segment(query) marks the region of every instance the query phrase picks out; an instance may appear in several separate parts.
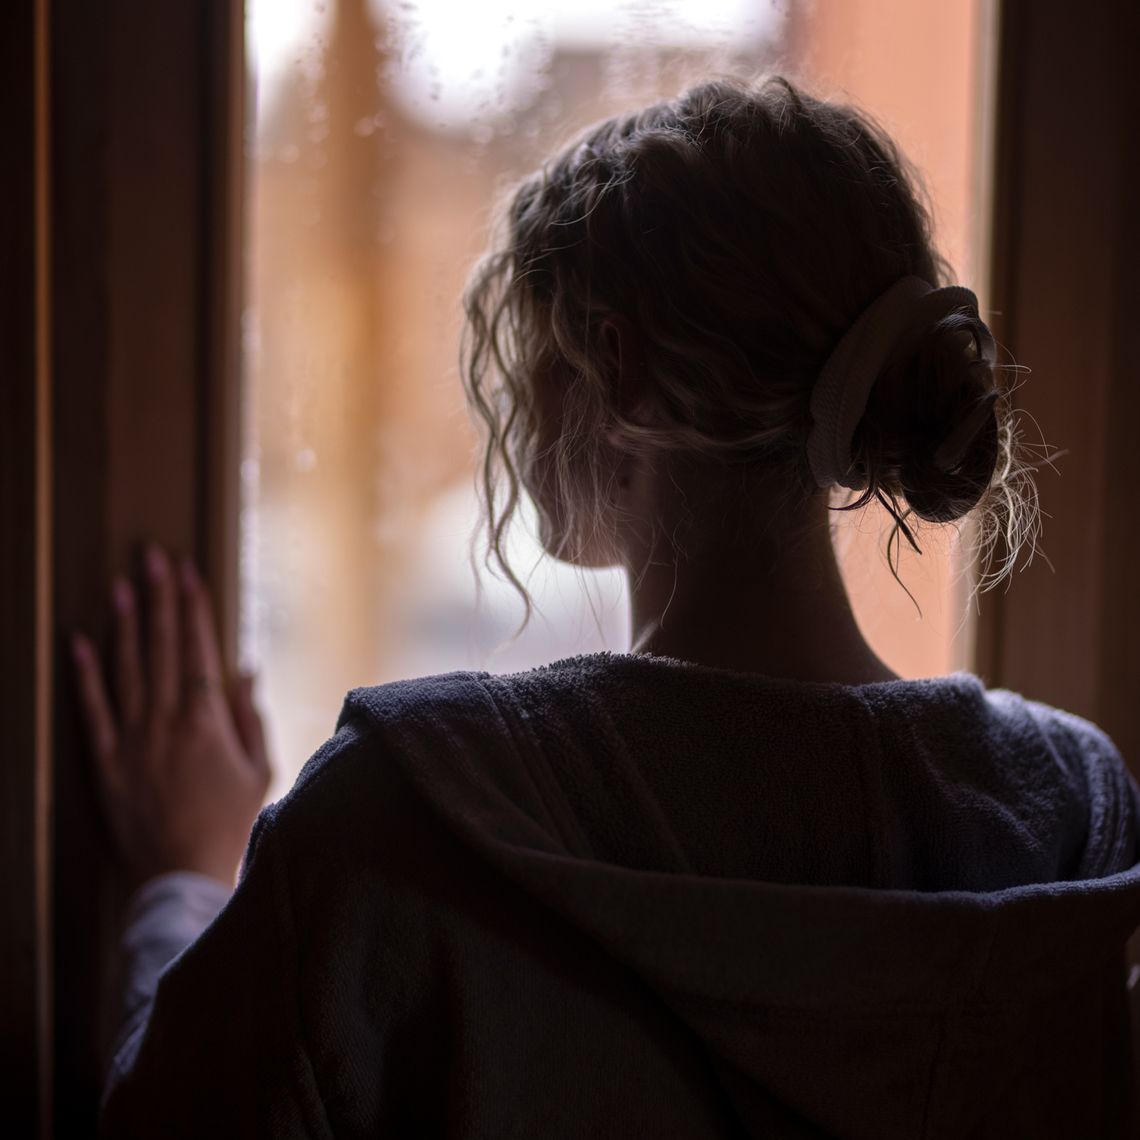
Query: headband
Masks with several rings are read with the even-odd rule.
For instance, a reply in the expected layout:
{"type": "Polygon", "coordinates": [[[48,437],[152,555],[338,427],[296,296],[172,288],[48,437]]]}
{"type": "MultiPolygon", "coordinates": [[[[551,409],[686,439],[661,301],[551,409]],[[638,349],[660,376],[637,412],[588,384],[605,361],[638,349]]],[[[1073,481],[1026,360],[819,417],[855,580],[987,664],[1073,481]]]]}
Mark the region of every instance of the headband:
{"type": "MultiPolygon", "coordinates": [[[[817,485],[824,488],[836,484],[856,490],[866,487],[866,481],[853,467],[851,448],[854,432],[865,411],[872,387],[900,346],[943,317],[965,308],[975,317],[979,315],[976,294],[961,286],[935,288],[921,278],[909,276],[899,279],[865,309],[839,341],[817,379],[810,398],[811,427],[807,443],[808,460],[817,485]]],[[[960,459],[960,455],[949,456],[945,443],[939,450],[938,460],[960,459]]],[[[952,451],[960,451],[956,439],[952,451]]],[[[988,345],[982,347],[988,356],[990,352],[988,345]]]]}

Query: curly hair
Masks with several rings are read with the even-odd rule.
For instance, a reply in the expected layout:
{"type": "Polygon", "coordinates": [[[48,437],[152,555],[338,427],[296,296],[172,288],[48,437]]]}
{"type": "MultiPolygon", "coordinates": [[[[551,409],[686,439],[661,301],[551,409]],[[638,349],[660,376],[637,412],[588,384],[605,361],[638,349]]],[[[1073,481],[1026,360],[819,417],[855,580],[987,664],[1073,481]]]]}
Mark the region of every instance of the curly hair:
{"type": "MultiPolygon", "coordinates": [[[[814,98],[783,77],[749,83],[729,79],[704,83],[674,99],[596,125],[515,188],[506,209],[501,242],[478,263],[467,286],[461,365],[468,401],[483,429],[481,493],[488,557],[520,592],[530,615],[530,597],[505,557],[505,535],[525,491],[546,480],[564,512],[555,556],[586,563],[588,549],[604,549],[620,520],[611,502],[609,448],[683,455],[783,476],[792,503],[818,493],[806,457],[811,387],[836,343],[871,301],[904,275],[944,285],[951,271],[933,245],[931,219],[917,174],[880,126],[859,109],[814,98]],[[650,425],[630,415],[618,398],[616,350],[606,332],[616,313],[636,328],[659,414],[650,425]],[[557,432],[543,438],[544,406],[557,408],[557,432]]],[[[907,518],[949,523],[981,508],[982,589],[1009,575],[1021,543],[1037,534],[1036,498],[1028,466],[1017,459],[1017,430],[991,353],[963,353],[963,336],[979,348],[990,335],[980,318],[963,309],[930,325],[883,369],[852,441],[852,457],[867,486],[844,510],[879,499],[917,550],[907,518]],[[953,466],[934,461],[953,440],[953,466]]]]}

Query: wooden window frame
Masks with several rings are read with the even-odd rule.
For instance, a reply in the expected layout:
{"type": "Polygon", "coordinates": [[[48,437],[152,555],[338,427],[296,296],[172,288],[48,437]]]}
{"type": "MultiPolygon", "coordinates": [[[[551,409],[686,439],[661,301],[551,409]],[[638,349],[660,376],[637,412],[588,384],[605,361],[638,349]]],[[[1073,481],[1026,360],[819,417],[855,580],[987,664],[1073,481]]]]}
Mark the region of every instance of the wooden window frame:
{"type": "Polygon", "coordinates": [[[114,971],[122,907],[79,726],[66,638],[76,627],[107,637],[109,575],[134,568],[144,536],[193,555],[204,568],[218,607],[227,661],[233,665],[237,626],[241,214],[245,99],[243,5],[226,0],[49,0],[10,0],[0,18],[6,106],[20,109],[12,142],[18,159],[5,168],[0,240],[5,270],[0,319],[2,524],[4,716],[11,746],[2,769],[5,896],[0,984],[4,1002],[4,1065],[13,1089],[4,1119],[17,1135],[92,1135],[113,1019],[114,971]]]}
{"type": "Polygon", "coordinates": [[[1140,8],[1125,0],[1086,5],[1077,17],[1063,0],[1007,0],[1001,8],[990,296],[996,336],[1034,373],[1014,399],[1034,419],[1050,444],[1066,452],[1038,481],[1043,518],[1042,557],[1014,579],[1008,592],[986,595],[978,622],[975,668],[989,680],[1092,719],[1111,735],[1136,774],[1140,774],[1140,599],[1136,586],[1140,555],[1140,529],[1129,525],[1134,427],[1140,420],[1140,398],[1133,315],[1140,310],[1140,225],[1134,193],[1140,176],[1140,152],[1133,141],[1140,116],[1140,77],[1131,56],[1140,40],[1140,8]]]}
{"type": "Polygon", "coordinates": [[[0,892],[0,1066],[5,1074],[5,1125],[15,1136],[47,1135],[51,1115],[50,1060],[51,984],[49,879],[51,733],[50,466],[50,370],[48,186],[47,53],[47,0],[12,0],[0,14],[0,101],[8,111],[5,161],[0,166],[0,521],[0,720],[5,738],[0,754],[0,856],[4,880],[0,892]]]}

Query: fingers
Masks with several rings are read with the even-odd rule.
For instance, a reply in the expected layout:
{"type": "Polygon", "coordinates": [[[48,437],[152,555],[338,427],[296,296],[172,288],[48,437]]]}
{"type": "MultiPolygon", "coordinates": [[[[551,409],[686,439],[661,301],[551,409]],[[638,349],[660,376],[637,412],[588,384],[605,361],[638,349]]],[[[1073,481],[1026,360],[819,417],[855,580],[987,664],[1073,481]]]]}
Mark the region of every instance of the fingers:
{"type": "Polygon", "coordinates": [[[72,639],[72,652],[76,667],[81,706],[89,743],[104,777],[111,776],[111,764],[116,752],[118,736],[103,680],[101,667],[92,644],[80,634],[76,633],[72,639]]]}
{"type": "Polygon", "coordinates": [[[147,548],[145,559],[150,598],[149,655],[151,706],[152,714],[160,717],[172,715],[176,711],[180,701],[181,675],[179,656],[180,633],[179,629],[178,602],[171,564],[164,551],[152,544],[147,548]]]}
{"type": "MultiPolygon", "coordinates": [[[[190,559],[183,559],[176,565],[162,548],[152,542],[145,551],[148,606],[146,680],[141,661],[139,608],[136,594],[127,580],[117,576],[111,586],[116,618],[115,682],[123,727],[132,727],[145,716],[162,719],[174,715],[182,702],[184,685],[190,686],[187,696],[212,693],[224,674],[209,595],[190,559]]],[[[260,722],[248,691],[244,701],[251,733],[264,756],[264,742],[259,733],[260,722]]],[[[106,703],[101,674],[96,678],[106,703]]]]}
{"type": "Polygon", "coordinates": [[[112,584],[112,599],[116,615],[116,687],[122,724],[126,728],[131,728],[142,719],[144,700],[139,640],[138,613],[133,589],[125,579],[116,576],[112,584]]]}
{"type": "MultiPolygon", "coordinates": [[[[186,684],[197,685],[202,678],[218,684],[222,677],[223,671],[209,595],[191,561],[183,558],[179,568],[182,602],[183,673],[186,684]]],[[[198,687],[193,691],[202,692],[212,691],[207,687],[198,687]]]]}

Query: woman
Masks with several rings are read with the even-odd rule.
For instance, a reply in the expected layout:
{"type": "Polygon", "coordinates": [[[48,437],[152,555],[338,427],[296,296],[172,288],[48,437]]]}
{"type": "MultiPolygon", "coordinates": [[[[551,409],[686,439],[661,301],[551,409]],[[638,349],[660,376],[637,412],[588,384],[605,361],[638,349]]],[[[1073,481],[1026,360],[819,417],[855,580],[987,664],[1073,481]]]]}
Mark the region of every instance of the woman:
{"type": "Polygon", "coordinates": [[[487,433],[482,485],[492,550],[502,560],[504,530],[523,491],[536,501],[548,553],[581,566],[622,564],[630,575],[633,651],[583,656],[510,677],[461,672],[350,692],[334,736],[308,764],[288,796],[258,814],[233,898],[227,883],[268,781],[263,743],[247,683],[224,700],[207,599],[194,572],[151,552],[147,667],[140,666],[135,596],[118,584],[117,712],[112,712],[90,644],[76,645],[85,706],[115,834],[139,886],[126,939],[134,987],[102,1117],[107,1135],[538,1136],[1127,1136],[1135,1125],[1123,942],[1140,921],[1140,794],[1109,739],[1086,721],[985,686],[971,674],[902,682],[875,656],[855,624],[829,541],[829,494],[836,485],[883,503],[915,546],[914,522],[949,523],[973,512],[1014,538],[1032,528],[990,336],[970,291],[949,285],[908,170],[887,137],[864,116],[775,80],[753,86],[721,81],[596,127],[517,189],[502,244],[478,268],[467,295],[466,386],[487,433]]]}

